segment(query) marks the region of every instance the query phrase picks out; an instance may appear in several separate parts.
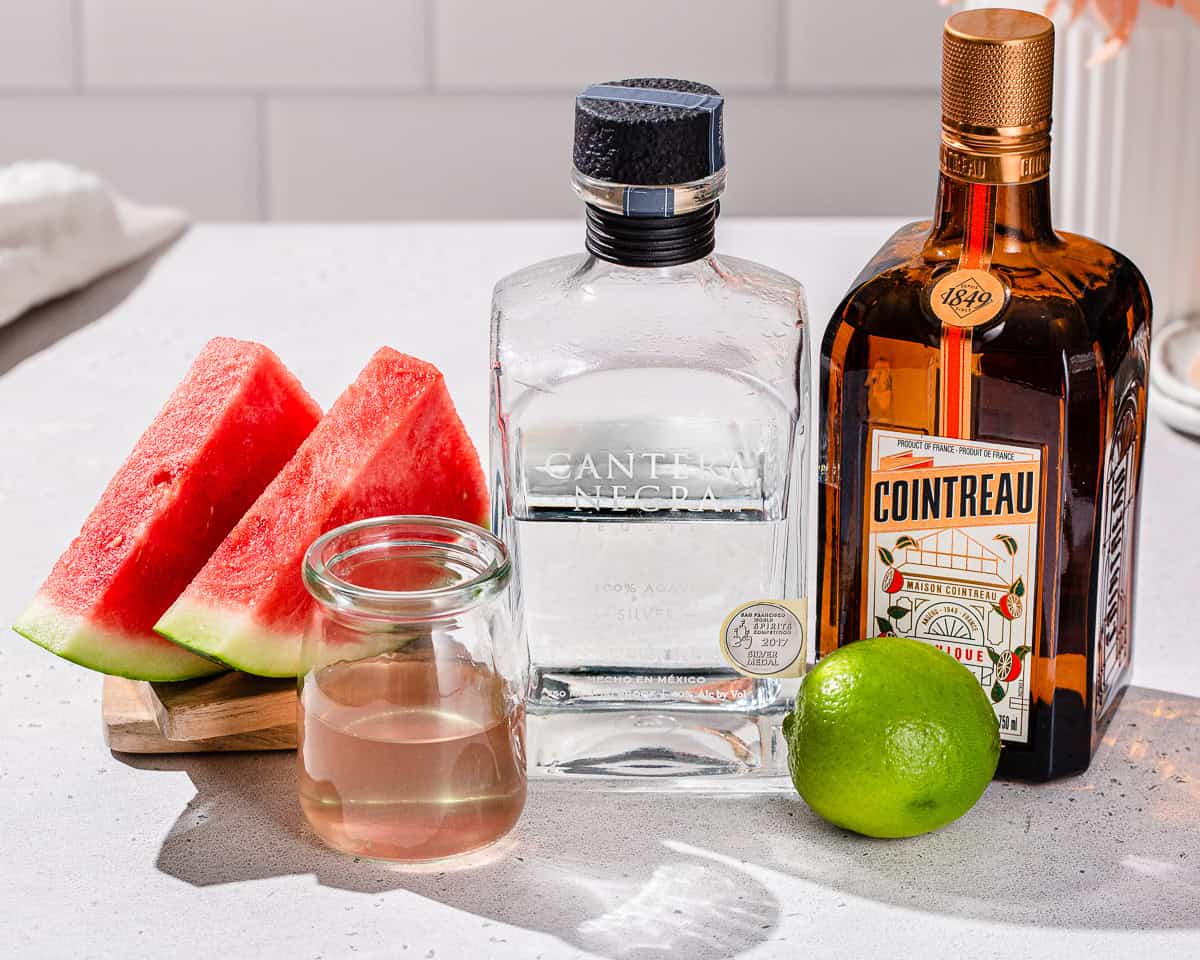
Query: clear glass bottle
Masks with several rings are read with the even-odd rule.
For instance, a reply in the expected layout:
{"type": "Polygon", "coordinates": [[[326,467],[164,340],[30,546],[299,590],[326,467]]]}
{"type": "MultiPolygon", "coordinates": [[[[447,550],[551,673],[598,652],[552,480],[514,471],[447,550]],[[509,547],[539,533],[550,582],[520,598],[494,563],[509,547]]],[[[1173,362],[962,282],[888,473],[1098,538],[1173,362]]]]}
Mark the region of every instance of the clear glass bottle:
{"type": "Polygon", "coordinates": [[[780,724],[795,694],[795,680],[739,674],[722,653],[719,637],[726,617],[744,601],[800,598],[805,584],[801,524],[805,514],[809,380],[803,289],[795,280],[761,265],[713,253],[714,231],[725,174],[720,95],[705,85],[670,80],[628,80],[589,88],[577,101],[574,183],[587,208],[586,252],[539,263],[503,279],[495,288],[492,327],[492,414],[493,527],[513,552],[515,619],[530,648],[529,753],[531,774],[661,777],[775,775],[787,771],[780,724]]]}

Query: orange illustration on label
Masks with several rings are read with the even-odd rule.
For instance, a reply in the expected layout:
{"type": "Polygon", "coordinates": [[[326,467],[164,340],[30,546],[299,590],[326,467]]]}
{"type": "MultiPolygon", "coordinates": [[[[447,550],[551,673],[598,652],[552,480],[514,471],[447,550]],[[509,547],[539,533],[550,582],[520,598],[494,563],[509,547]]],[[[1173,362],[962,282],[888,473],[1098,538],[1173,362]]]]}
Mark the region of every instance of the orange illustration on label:
{"type": "Polygon", "coordinates": [[[1042,498],[1041,451],[1027,447],[873,429],[864,526],[867,621],[880,634],[906,636],[934,644],[974,671],[995,705],[1003,740],[1027,742],[1030,702],[1027,672],[1034,634],[1032,611],[1042,498]]]}

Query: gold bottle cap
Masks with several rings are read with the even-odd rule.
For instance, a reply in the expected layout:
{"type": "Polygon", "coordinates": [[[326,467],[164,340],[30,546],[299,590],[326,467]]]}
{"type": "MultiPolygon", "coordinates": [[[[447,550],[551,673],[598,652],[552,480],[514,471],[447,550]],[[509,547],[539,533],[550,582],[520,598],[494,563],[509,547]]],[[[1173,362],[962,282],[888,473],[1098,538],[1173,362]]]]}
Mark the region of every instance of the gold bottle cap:
{"type": "Polygon", "coordinates": [[[1008,9],[974,9],[955,14],[946,21],[943,39],[942,96],[943,141],[941,159],[943,172],[960,179],[991,183],[1024,183],[1045,177],[1049,170],[1049,139],[1053,83],[1054,27],[1050,19],[1034,13],[1008,9]]]}

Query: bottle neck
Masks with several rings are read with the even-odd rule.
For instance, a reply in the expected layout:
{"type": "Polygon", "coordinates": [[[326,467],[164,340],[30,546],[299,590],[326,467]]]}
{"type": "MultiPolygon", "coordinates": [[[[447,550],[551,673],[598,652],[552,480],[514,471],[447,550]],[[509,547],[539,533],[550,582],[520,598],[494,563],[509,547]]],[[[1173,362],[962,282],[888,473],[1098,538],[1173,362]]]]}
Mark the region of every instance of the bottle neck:
{"type": "Polygon", "coordinates": [[[715,225],[719,212],[719,201],[715,201],[690,212],[668,217],[633,216],[605,210],[591,203],[586,204],[586,249],[600,259],[626,266],[639,267],[668,267],[700,260],[712,253],[715,247],[715,225]]]}
{"type": "Polygon", "coordinates": [[[1049,177],[1024,183],[1000,184],[971,183],[942,172],[939,179],[935,219],[929,242],[939,247],[975,243],[987,243],[998,253],[1015,252],[1031,244],[1054,240],[1050,206],[1049,177]],[[980,236],[985,231],[991,231],[991,237],[980,236]]]}

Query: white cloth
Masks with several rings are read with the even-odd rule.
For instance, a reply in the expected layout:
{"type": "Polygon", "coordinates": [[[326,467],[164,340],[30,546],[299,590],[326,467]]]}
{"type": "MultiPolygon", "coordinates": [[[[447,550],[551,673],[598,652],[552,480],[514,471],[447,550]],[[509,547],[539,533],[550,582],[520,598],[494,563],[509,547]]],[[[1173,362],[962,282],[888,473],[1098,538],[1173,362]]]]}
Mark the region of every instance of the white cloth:
{"type": "Polygon", "coordinates": [[[139,206],[109,189],[95,174],[50,161],[21,163],[0,167],[0,327],[30,307],[82,287],[103,274],[126,265],[177,234],[187,225],[187,217],[174,208],[139,206]]]}

